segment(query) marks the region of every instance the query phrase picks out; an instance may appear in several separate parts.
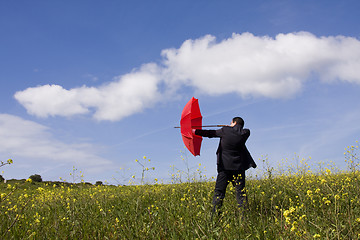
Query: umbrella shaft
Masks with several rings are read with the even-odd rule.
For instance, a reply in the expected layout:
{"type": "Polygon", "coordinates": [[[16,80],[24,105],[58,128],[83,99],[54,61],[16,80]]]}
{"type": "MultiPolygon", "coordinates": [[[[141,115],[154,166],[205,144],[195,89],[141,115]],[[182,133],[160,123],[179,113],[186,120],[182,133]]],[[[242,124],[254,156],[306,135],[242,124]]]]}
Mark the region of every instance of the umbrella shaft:
{"type": "MultiPolygon", "coordinates": [[[[228,125],[205,125],[203,126],[192,126],[192,128],[207,127],[223,127],[228,125]]],[[[182,128],[180,127],[173,127],[176,128],[182,128]]]]}

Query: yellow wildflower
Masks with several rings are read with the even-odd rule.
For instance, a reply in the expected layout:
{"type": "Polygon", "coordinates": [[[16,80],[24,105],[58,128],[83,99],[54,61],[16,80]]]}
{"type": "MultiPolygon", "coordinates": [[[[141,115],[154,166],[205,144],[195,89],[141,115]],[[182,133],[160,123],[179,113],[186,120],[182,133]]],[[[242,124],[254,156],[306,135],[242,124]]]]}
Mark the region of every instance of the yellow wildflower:
{"type": "Polygon", "coordinates": [[[313,237],[314,239],[319,238],[322,236],[319,234],[314,234],[313,237]]]}

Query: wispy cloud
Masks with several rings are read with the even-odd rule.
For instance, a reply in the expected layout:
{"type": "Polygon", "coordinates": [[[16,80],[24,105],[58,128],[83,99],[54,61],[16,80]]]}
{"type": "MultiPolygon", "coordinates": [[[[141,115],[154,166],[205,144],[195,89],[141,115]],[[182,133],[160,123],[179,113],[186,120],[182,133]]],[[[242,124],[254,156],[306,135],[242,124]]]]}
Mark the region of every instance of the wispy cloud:
{"type": "Polygon", "coordinates": [[[84,86],[67,90],[58,85],[46,85],[26,89],[15,94],[15,99],[27,109],[28,113],[39,117],[58,116],[70,116],[78,114],[91,114],[96,120],[105,120],[116,121],[154,106],[154,104],[184,86],[188,86],[205,94],[216,95],[236,93],[244,97],[249,96],[275,98],[286,98],[294,96],[301,91],[304,84],[311,77],[315,76],[323,82],[343,81],[360,84],[360,41],[356,38],[341,36],[318,37],[306,32],[279,34],[274,38],[267,36],[255,36],[251,33],[233,34],[230,38],[217,42],[215,36],[207,35],[198,39],[185,41],[178,49],[166,49],[162,51],[162,64],[149,63],[125,75],[116,77],[109,83],[96,87],[84,86]]]}
{"type": "MultiPolygon", "coordinates": [[[[354,135],[360,131],[360,126],[358,123],[360,120],[359,112],[353,111],[351,112],[346,112],[340,115],[334,116],[332,118],[332,122],[325,125],[321,130],[320,125],[318,134],[313,134],[311,138],[309,138],[307,142],[302,145],[300,149],[300,154],[310,154],[313,152],[323,152],[327,147],[327,151],[331,154],[334,148],[337,149],[339,148],[343,150],[348,146],[337,146],[338,141],[345,139],[346,141],[350,136],[354,135]],[[333,125],[335,121],[336,125],[333,125]],[[337,127],[341,125],[341,128],[337,127]]],[[[349,145],[354,144],[357,139],[352,139],[354,142],[348,142],[349,145]]]]}
{"type": "Polygon", "coordinates": [[[111,164],[110,160],[105,159],[98,155],[96,151],[97,147],[89,143],[72,144],[66,143],[56,139],[51,133],[49,128],[40,124],[11,115],[7,114],[0,114],[0,153],[11,158],[29,159],[29,164],[34,165],[38,159],[39,163],[45,160],[49,162],[50,166],[54,164],[71,164],[88,168],[96,168],[100,166],[105,167],[111,164]]]}

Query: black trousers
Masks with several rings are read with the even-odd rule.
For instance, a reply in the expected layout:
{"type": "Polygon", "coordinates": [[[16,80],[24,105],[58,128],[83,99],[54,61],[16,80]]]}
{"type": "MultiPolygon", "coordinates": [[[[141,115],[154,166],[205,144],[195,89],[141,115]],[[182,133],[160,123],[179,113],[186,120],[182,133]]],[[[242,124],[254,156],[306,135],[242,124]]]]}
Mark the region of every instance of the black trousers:
{"type": "Polygon", "coordinates": [[[215,190],[213,200],[213,212],[215,212],[221,208],[223,201],[225,197],[226,189],[230,181],[233,185],[236,191],[236,198],[238,205],[239,208],[244,207],[247,201],[245,186],[245,171],[236,171],[220,170],[218,173],[216,181],[215,190]]]}

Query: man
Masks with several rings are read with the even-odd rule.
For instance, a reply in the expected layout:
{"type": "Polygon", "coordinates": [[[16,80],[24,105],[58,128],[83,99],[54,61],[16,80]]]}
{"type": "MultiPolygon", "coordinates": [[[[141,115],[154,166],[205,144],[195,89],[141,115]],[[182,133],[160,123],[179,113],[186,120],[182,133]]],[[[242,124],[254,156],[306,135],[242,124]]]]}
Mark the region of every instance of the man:
{"type": "Polygon", "coordinates": [[[254,161],[245,145],[246,141],[250,135],[250,130],[244,128],[244,120],[239,117],[233,118],[230,126],[226,126],[217,130],[207,130],[193,129],[193,133],[197,135],[210,138],[219,137],[220,139],[219,145],[216,153],[217,155],[217,169],[218,173],[216,181],[214,197],[213,198],[213,213],[217,211],[222,205],[228,183],[231,181],[236,191],[236,198],[239,208],[244,206],[247,200],[245,188],[245,171],[251,167],[256,168],[256,164],[254,161]]]}

